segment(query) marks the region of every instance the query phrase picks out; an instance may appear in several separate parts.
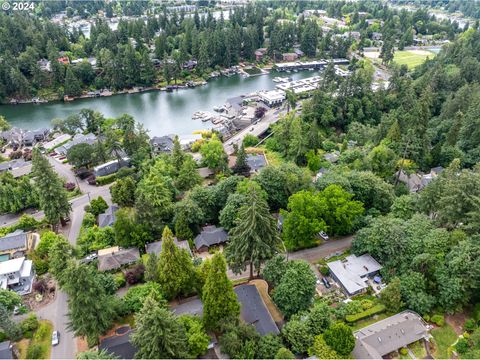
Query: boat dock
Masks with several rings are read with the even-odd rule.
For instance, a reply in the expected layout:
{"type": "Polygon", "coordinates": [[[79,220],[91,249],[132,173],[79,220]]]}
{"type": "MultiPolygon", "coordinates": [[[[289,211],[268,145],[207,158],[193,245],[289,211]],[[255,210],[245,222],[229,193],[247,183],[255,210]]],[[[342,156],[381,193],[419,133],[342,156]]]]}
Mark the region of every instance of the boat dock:
{"type": "Polygon", "coordinates": [[[331,61],[335,65],[348,65],[350,60],[346,59],[338,58],[340,59],[324,60],[320,60],[303,62],[299,61],[295,62],[291,62],[275,64],[276,70],[280,72],[287,71],[292,71],[297,70],[295,71],[308,70],[319,70],[325,68],[331,61]]]}

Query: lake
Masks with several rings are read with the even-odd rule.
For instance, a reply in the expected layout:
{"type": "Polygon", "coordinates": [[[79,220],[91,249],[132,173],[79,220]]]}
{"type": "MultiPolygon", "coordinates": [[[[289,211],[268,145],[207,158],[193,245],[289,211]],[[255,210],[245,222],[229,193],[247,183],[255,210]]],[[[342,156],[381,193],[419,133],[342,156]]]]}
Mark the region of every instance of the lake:
{"type": "Polygon", "coordinates": [[[246,78],[239,75],[228,77],[220,77],[209,81],[207,85],[189,89],[179,89],[172,92],[154,91],[132,94],[123,94],[107,97],[80,99],[70,102],[61,101],[44,104],[38,104],[0,105],[0,112],[12,125],[20,128],[32,130],[42,127],[49,127],[53,118],[64,118],[79,111],[84,108],[88,108],[101,112],[107,117],[117,117],[123,114],[130,114],[148,129],[151,136],[165,135],[169,134],[188,135],[195,130],[210,128],[212,124],[190,119],[193,113],[200,110],[213,112],[213,106],[222,106],[228,98],[257,91],[274,89],[276,84],[271,80],[277,76],[288,76],[297,79],[318,75],[319,71],[304,71],[296,73],[278,73],[273,71],[266,75],[255,76],[246,78]]]}

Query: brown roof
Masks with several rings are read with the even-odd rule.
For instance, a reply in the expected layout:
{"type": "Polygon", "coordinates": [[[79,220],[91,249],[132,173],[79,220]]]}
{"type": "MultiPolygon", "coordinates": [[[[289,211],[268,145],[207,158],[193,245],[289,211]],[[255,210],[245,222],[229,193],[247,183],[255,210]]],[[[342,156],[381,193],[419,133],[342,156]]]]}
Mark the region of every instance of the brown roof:
{"type": "Polygon", "coordinates": [[[130,248],[128,249],[122,249],[118,251],[103,255],[98,257],[98,269],[101,271],[107,271],[119,268],[125,265],[131,264],[135,262],[140,259],[140,254],[138,248],[130,248]]]}

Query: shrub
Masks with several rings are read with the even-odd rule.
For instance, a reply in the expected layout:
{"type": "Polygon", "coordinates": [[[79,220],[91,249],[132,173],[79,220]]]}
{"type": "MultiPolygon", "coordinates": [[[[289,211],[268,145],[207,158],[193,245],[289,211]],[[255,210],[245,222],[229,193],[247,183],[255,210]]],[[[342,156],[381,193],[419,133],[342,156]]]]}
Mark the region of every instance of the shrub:
{"type": "Polygon", "coordinates": [[[444,316],[439,314],[436,314],[431,317],[431,322],[435,323],[437,326],[441,327],[445,325],[445,321],[444,316]]]}
{"type": "Polygon", "coordinates": [[[142,281],[144,276],[145,268],[143,264],[138,264],[127,270],[125,274],[126,281],[131,285],[135,284],[142,281]]]}
{"type": "Polygon", "coordinates": [[[96,177],[96,181],[97,185],[106,185],[111,183],[115,181],[116,179],[116,174],[111,174],[111,175],[96,177]]]}
{"type": "Polygon", "coordinates": [[[249,134],[248,134],[244,137],[243,141],[243,145],[245,148],[249,147],[253,147],[257,145],[259,141],[259,140],[256,136],[249,134]]]}
{"type": "Polygon", "coordinates": [[[409,353],[408,352],[407,348],[403,348],[405,347],[401,348],[399,352],[400,352],[401,355],[405,356],[409,353]]]}
{"type": "Polygon", "coordinates": [[[361,301],[361,305],[364,310],[367,310],[373,307],[373,302],[370,300],[369,300],[366,299],[361,301]]]}
{"type": "Polygon", "coordinates": [[[428,314],[424,314],[423,317],[423,319],[427,322],[431,321],[430,320],[430,316],[428,314]]]}
{"type": "Polygon", "coordinates": [[[327,276],[329,274],[329,270],[328,266],[322,265],[324,266],[321,266],[319,270],[322,275],[327,276]]]}
{"type": "Polygon", "coordinates": [[[126,279],[124,274],[122,273],[117,273],[119,274],[115,274],[114,279],[117,289],[118,289],[126,285],[126,279]]]}
{"type": "Polygon", "coordinates": [[[116,178],[118,179],[125,178],[125,177],[133,175],[135,173],[135,169],[134,168],[124,167],[120,169],[119,169],[117,173],[116,174],[116,178]]]}
{"type": "Polygon", "coordinates": [[[40,278],[39,280],[34,282],[32,286],[33,290],[39,293],[43,294],[46,292],[47,288],[47,283],[44,278],[40,278]]]}
{"type": "Polygon", "coordinates": [[[275,359],[295,359],[295,357],[293,353],[288,349],[284,347],[283,347],[279,349],[275,356],[275,359]]]}
{"type": "Polygon", "coordinates": [[[49,337],[49,327],[47,324],[43,323],[41,323],[38,328],[34,334],[34,340],[36,341],[40,341],[44,340],[49,337]]]}
{"type": "Polygon", "coordinates": [[[65,189],[68,191],[73,191],[75,189],[76,185],[74,183],[68,182],[64,184],[65,189]]]}
{"type": "Polygon", "coordinates": [[[30,313],[27,318],[23,320],[20,324],[21,329],[24,334],[24,336],[28,338],[25,333],[29,332],[30,334],[30,339],[35,330],[39,327],[39,323],[35,313],[30,313]]]}
{"type": "Polygon", "coordinates": [[[44,352],[44,348],[39,344],[32,344],[28,346],[27,353],[27,358],[30,359],[41,359],[45,356],[43,356],[44,352]]]}
{"type": "Polygon", "coordinates": [[[472,331],[476,329],[476,323],[474,319],[469,319],[465,321],[464,328],[467,331],[472,331]]]}
{"type": "Polygon", "coordinates": [[[464,338],[460,338],[457,342],[455,346],[456,351],[460,354],[462,354],[466,353],[469,349],[469,347],[468,340],[464,338]]]}
{"type": "Polygon", "coordinates": [[[345,319],[347,322],[352,323],[371,316],[381,313],[385,311],[385,305],[381,304],[378,304],[368,309],[363,311],[356,314],[346,316],[345,319]]]}

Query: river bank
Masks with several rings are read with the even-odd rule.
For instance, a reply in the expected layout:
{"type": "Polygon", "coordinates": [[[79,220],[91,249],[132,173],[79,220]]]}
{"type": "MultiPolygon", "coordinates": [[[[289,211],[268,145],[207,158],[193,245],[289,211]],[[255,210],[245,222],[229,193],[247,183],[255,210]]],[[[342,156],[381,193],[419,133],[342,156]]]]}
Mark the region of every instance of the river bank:
{"type": "MultiPolygon", "coordinates": [[[[40,105],[29,104],[17,105],[0,105],[0,113],[14,126],[28,130],[33,130],[43,127],[50,127],[51,120],[57,118],[65,118],[70,115],[77,113],[84,108],[89,108],[102,113],[107,117],[117,117],[123,114],[129,114],[133,116],[149,130],[151,136],[159,136],[171,134],[189,135],[196,130],[209,129],[212,124],[192,120],[192,114],[198,111],[213,111],[214,107],[223,105],[228,99],[261,90],[269,90],[274,89],[276,84],[272,80],[280,74],[273,71],[261,76],[254,76],[246,77],[238,74],[230,76],[219,76],[208,81],[206,85],[188,89],[184,88],[176,89],[171,92],[155,90],[115,96],[78,99],[71,102],[56,101],[40,105]]],[[[301,79],[315,75],[315,71],[300,71],[290,75],[295,79],[301,79]]]]}

